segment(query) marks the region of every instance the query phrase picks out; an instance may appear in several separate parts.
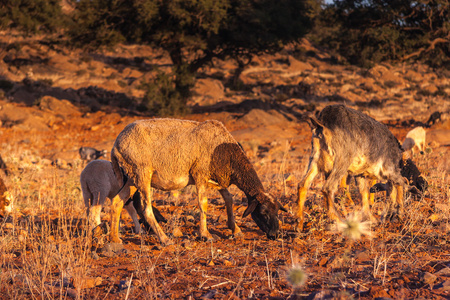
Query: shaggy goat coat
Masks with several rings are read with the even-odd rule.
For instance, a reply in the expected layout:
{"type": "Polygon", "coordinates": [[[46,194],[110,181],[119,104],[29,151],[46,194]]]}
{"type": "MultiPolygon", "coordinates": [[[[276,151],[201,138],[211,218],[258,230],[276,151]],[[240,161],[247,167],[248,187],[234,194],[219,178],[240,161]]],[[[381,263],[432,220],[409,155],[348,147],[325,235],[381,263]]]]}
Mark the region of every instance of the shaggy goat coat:
{"type": "Polygon", "coordinates": [[[399,214],[403,207],[402,195],[405,182],[400,173],[400,162],[402,158],[402,150],[398,141],[385,125],[358,111],[342,105],[331,105],[324,108],[317,117],[310,116],[307,121],[312,131],[312,149],[307,173],[299,185],[298,211],[297,215],[299,219],[298,227],[301,231],[303,224],[303,206],[306,199],[306,193],[314,178],[319,173],[324,174],[325,180],[322,190],[327,203],[330,217],[339,219],[334,206],[334,195],[343,177],[348,175],[355,176],[359,182],[359,189],[362,194],[363,210],[371,217],[368,198],[369,191],[365,178],[376,179],[380,181],[386,180],[397,186],[398,195],[392,194],[392,203],[397,202],[399,214]]]}

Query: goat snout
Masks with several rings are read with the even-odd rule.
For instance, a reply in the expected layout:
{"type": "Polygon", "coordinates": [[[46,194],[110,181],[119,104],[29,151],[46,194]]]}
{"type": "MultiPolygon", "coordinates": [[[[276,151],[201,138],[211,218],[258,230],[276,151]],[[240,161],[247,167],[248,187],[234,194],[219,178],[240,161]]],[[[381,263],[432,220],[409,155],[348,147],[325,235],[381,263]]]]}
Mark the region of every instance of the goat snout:
{"type": "Polygon", "coordinates": [[[266,233],[268,239],[272,240],[276,240],[278,237],[278,231],[270,231],[266,233]]]}

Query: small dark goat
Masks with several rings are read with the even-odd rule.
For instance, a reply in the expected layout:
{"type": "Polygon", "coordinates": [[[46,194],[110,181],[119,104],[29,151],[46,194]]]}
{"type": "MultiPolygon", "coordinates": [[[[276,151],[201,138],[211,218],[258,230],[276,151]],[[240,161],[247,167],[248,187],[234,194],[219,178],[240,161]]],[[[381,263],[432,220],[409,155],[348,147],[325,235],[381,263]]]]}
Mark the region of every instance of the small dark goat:
{"type": "MultiPolygon", "coordinates": [[[[86,209],[87,218],[91,229],[93,229],[98,226],[101,222],[100,216],[102,208],[105,204],[106,198],[113,199],[120,190],[120,186],[116,179],[111,163],[108,161],[99,159],[91,162],[82,170],[80,177],[80,182],[86,209]]],[[[143,216],[143,210],[139,193],[135,193],[132,198],[128,199],[125,204],[125,207],[133,220],[135,227],[135,233],[140,233],[140,224],[142,223],[148,232],[150,227],[143,216]],[[139,214],[140,220],[137,219],[139,214]]],[[[153,208],[157,222],[168,222],[154,206],[153,208]]]]}
{"type": "Polygon", "coordinates": [[[427,122],[426,123],[428,126],[429,128],[432,124],[433,126],[438,120],[442,120],[442,113],[438,111],[434,111],[430,116],[427,122]]]}
{"type": "Polygon", "coordinates": [[[298,186],[298,208],[297,215],[298,219],[297,230],[301,231],[303,227],[303,209],[306,198],[307,191],[316,175],[321,174],[325,175],[325,182],[322,189],[323,194],[328,207],[328,214],[332,219],[342,220],[341,216],[337,213],[334,203],[334,196],[342,179],[349,175],[356,178],[362,198],[362,204],[364,213],[372,218],[369,203],[369,188],[367,184],[367,179],[374,179],[387,181],[391,186],[395,186],[396,193],[390,193],[391,201],[390,205],[396,205],[397,213],[402,215],[403,207],[403,189],[405,182],[400,171],[400,162],[402,158],[402,150],[398,141],[385,125],[360,112],[342,105],[331,105],[326,107],[319,113],[318,117],[310,116],[306,119],[312,130],[312,149],[308,167],[306,174],[298,186]]]}
{"type": "Polygon", "coordinates": [[[101,150],[101,151],[94,149],[96,148],[88,147],[81,147],[79,150],[80,158],[88,162],[98,159],[102,157],[106,157],[107,151],[108,150],[101,150]]]}
{"type": "MultiPolygon", "coordinates": [[[[412,194],[422,196],[428,187],[428,183],[419,170],[415,164],[410,158],[406,160],[401,160],[400,164],[401,170],[401,175],[408,180],[410,186],[409,190],[412,194]]],[[[370,188],[370,193],[374,193],[378,191],[386,191],[388,196],[390,192],[390,188],[388,184],[384,183],[377,183],[370,188]]]]}

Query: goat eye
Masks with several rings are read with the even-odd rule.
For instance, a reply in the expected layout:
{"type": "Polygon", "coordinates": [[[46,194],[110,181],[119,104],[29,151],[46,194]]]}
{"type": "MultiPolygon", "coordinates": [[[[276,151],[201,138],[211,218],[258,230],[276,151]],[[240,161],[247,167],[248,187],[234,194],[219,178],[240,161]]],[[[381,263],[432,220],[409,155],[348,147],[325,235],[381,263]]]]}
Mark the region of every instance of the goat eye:
{"type": "Polygon", "coordinates": [[[270,208],[266,205],[262,205],[261,209],[261,213],[265,215],[268,213],[269,209],[270,208]]]}

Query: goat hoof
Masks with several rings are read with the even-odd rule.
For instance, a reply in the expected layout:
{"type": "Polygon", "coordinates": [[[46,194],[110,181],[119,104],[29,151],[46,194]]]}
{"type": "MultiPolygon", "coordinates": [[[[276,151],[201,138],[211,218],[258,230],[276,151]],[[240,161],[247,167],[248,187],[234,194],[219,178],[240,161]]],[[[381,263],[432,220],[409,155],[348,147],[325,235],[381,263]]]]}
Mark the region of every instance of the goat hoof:
{"type": "Polygon", "coordinates": [[[216,240],[211,234],[207,234],[209,235],[200,236],[200,240],[206,242],[214,242],[216,240]]]}
{"type": "Polygon", "coordinates": [[[239,232],[233,233],[232,236],[234,238],[240,238],[244,236],[242,232],[240,230],[239,232]]]}
{"type": "Polygon", "coordinates": [[[174,245],[173,244],[175,243],[170,239],[168,239],[164,241],[161,241],[161,245],[164,246],[174,245]]]}
{"type": "Polygon", "coordinates": [[[116,237],[112,237],[110,240],[110,243],[113,244],[122,244],[122,240],[120,238],[116,237]]]}
{"type": "Polygon", "coordinates": [[[298,233],[301,233],[303,230],[303,222],[301,222],[297,220],[294,226],[294,231],[298,233]]]}
{"type": "Polygon", "coordinates": [[[386,214],[385,219],[391,222],[393,222],[397,220],[401,222],[402,220],[401,214],[400,214],[396,211],[390,211],[386,214]]]}

